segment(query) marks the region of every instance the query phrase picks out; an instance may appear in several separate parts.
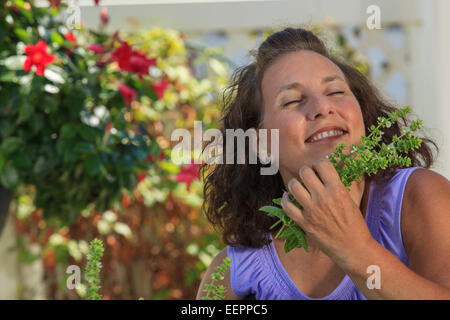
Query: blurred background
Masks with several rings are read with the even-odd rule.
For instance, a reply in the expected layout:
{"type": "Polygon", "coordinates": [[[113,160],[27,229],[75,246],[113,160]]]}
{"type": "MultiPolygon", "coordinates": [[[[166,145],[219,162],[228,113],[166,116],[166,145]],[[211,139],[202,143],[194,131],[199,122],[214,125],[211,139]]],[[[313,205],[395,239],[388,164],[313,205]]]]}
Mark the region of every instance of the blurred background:
{"type": "Polygon", "coordinates": [[[0,59],[1,121],[0,152],[0,192],[2,233],[0,237],[0,299],[85,299],[86,287],[68,290],[66,268],[71,265],[85,266],[89,241],[96,237],[102,239],[105,247],[101,274],[103,299],[193,299],[203,274],[213,258],[224,246],[201,212],[203,184],[196,173],[197,164],[175,165],[169,157],[175,143],[169,139],[175,128],[193,129],[195,120],[202,120],[204,129],[218,127],[222,92],[234,70],[250,61],[249,50],[257,47],[272,31],[287,26],[304,26],[320,32],[329,46],[371,78],[383,95],[400,107],[410,105],[413,111],[412,118],[423,119],[422,134],[433,138],[441,149],[433,170],[450,178],[450,128],[447,124],[450,114],[447,99],[450,86],[450,39],[450,2],[443,0],[387,0],[383,1],[343,0],[298,0],[294,1],[258,0],[133,0],[25,1],[5,1],[1,18],[4,28],[0,59]],[[24,71],[25,46],[36,44],[39,38],[47,39],[48,50],[57,57],[42,77],[24,71]],[[374,4],[380,9],[380,28],[370,29],[366,23],[373,13],[366,10],[374,4]],[[68,15],[75,2],[81,26],[72,30],[67,25],[68,15]],[[136,65],[124,64],[130,55],[140,62],[136,65]],[[121,158],[123,152],[137,155],[131,159],[121,158]],[[65,108],[73,105],[76,110],[71,116],[65,108]]]}

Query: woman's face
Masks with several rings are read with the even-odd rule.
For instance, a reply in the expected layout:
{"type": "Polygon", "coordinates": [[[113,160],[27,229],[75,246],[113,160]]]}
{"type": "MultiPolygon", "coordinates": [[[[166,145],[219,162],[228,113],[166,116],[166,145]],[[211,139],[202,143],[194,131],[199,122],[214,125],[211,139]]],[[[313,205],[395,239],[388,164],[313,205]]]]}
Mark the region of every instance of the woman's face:
{"type": "MultiPolygon", "coordinates": [[[[324,56],[309,50],[303,50],[281,55],[273,61],[264,72],[261,85],[263,100],[264,123],[261,128],[268,129],[279,129],[279,170],[285,180],[298,176],[299,169],[304,165],[311,166],[315,161],[325,157],[332,152],[342,142],[347,143],[343,153],[348,153],[352,144],[357,145],[361,143],[360,137],[365,134],[365,129],[361,110],[357,100],[350,89],[340,68],[324,56]],[[345,131],[343,135],[314,142],[307,141],[317,130],[335,126],[345,131]]],[[[269,131],[267,136],[271,136],[269,131]]]]}

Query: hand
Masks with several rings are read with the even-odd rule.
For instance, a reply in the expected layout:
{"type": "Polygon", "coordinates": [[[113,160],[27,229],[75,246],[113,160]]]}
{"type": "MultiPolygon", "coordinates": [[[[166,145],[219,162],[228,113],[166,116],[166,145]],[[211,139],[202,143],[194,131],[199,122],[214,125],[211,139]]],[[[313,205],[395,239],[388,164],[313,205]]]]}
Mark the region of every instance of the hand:
{"type": "Polygon", "coordinates": [[[325,158],[313,163],[312,168],[304,166],[300,169],[299,174],[301,180],[307,188],[306,190],[296,178],[292,179],[288,185],[289,191],[303,208],[302,210],[293,204],[289,199],[286,192],[283,196],[281,204],[286,214],[304,230],[309,240],[338,264],[346,263],[352,256],[360,254],[366,244],[373,240],[359,207],[340,179],[336,170],[329,160],[325,158]],[[313,168],[317,171],[319,177],[314,173],[313,168]]]}

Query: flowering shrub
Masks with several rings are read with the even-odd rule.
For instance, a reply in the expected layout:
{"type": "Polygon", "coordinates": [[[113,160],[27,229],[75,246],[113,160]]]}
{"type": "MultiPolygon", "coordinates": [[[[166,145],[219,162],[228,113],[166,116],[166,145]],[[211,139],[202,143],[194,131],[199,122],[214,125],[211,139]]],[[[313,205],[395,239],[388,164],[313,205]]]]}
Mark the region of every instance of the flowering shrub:
{"type": "Polygon", "coordinates": [[[151,164],[147,160],[149,155],[158,155],[161,150],[156,140],[138,131],[130,117],[132,103],[143,98],[158,100],[164,90],[160,78],[150,76],[150,68],[156,64],[157,58],[138,52],[116,34],[112,35],[81,29],[71,31],[55,18],[62,5],[57,0],[52,3],[53,9],[37,8],[32,1],[15,0],[2,2],[0,13],[0,113],[0,183],[8,189],[15,190],[21,185],[34,185],[36,207],[43,209],[44,217],[56,223],[70,224],[76,220],[80,212],[94,202],[97,210],[106,210],[114,203],[120,203],[123,190],[133,190],[137,183],[139,174],[148,170],[151,164]],[[153,83],[157,86],[157,90],[152,88],[153,83]]]}

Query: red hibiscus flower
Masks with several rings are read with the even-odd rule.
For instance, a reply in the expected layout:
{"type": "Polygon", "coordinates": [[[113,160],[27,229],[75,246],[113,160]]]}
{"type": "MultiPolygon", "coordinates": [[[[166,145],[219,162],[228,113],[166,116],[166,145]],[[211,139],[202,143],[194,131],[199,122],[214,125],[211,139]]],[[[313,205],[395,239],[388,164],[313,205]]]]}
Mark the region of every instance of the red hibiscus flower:
{"type": "Polygon", "coordinates": [[[190,186],[193,181],[199,178],[198,169],[200,165],[201,164],[197,164],[191,163],[184,167],[182,167],[180,173],[176,174],[174,178],[176,182],[185,182],[187,186],[187,190],[189,191],[190,190],[190,186]]]}
{"type": "Polygon", "coordinates": [[[132,50],[128,43],[122,40],[121,45],[121,46],[116,49],[111,55],[111,59],[117,62],[118,62],[119,67],[122,69],[128,68],[129,62],[130,59],[132,54],[132,50]]]}
{"type": "Polygon", "coordinates": [[[99,4],[99,0],[94,0],[96,6],[97,5],[99,4]]]}
{"type": "Polygon", "coordinates": [[[155,91],[156,92],[159,99],[162,99],[166,90],[168,86],[169,82],[166,76],[155,83],[152,83],[151,86],[155,91]]]}
{"type": "Polygon", "coordinates": [[[119,83],[119,91],[124,99],[125,101],[126,106],[129,106],[130,103],[137,98],[137,91],[131,88],[125,84],[123,83],[119,83]]]}
{"type": "Polygon", "coordinates": [[[28,73],[33,65],[37,66],[36,67],[36,74],[43,77],[44,71],[46,66],[50,64],[55,60],[55,56],[47,53],[47,45],[44,41],[40,40],[36,45],[27,45],[25,48],[25,52],[27,56],[23,66],[24,71],[28,73]]]}
{"type": "Polygon", "coordinates": [[[97,44],[90,44],[86,47],[90,50],[97,54],[100,54],[104,52],[105,47],[103,45],[97,44]]]}
{"type": "Polygon", "coordinates": [[[126,42],[122,40],[121,46],[114,51],[111,55],[111,59],[118,62],[119,67],[123,70],[136,73],[140,75],[141,78],[143,74],[149,74],[149,68],[154,65],[156,65],[156,59],[150,59],[146,58],[143,54],[133,51],[130,45],[126,42]]]}
{"type": "Polygon", "coordinates": [[[146,58],[143,54],[137,52],[133,52],[130,58],[129,63],[129,71],[136,73],[140,75],[145,74],[149,74],[149,68],[152,66],[156,65],[156,60],[155,58],[151,59],[146,58]]]}

